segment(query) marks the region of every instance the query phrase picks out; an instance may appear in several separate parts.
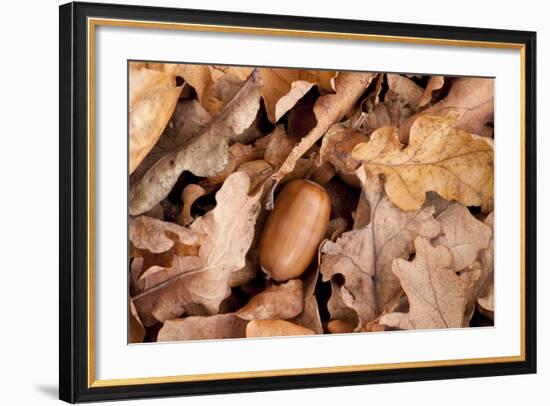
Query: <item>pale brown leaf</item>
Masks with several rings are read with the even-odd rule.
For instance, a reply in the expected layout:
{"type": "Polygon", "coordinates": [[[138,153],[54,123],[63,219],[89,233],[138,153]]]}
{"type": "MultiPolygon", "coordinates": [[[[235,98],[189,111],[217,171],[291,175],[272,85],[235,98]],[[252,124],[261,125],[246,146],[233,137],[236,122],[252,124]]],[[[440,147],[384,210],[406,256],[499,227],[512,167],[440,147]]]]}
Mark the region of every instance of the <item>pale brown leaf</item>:
{"type": "Polygon", "coordinates": [[[387,81],[389,89],[396,94],[410,105],[415,110],[423,94],[423,89],[413,81],[405,76],[396,74],[387,74],[387,81]]]}
{"type": "Polygon", "coordinates": [[[437,220],[441,222],[442,228],[442,233],[435,239],[434,243],[446,246],[451,252],[453,259],[452,269],[458,272],[464,269],[476,260],[480,251],[488,248],[492,233],[490,227],[484,224],[475,218],[463,204],[455,202],[450,204],[446,210],[437,217],[437,220]]]}
{"type": "MultiPolygon", "coordinates": [[[[451,113],[455,114],[458,118],[455,125],[458,129],[478,135],[483,136],[490,136],[493,130],[487,127],[487,123],[493,119],[494,113],[494,79],[484,78],[460,78],[454,81],[448,94],[444,99],[419,113],[423,115],[427,114],[444,117],[451,113]]],[[[409,138],[409,130],[419,115],[415,115],[407,120],[399,129],[399,137],[402,142],[407,143],[409,138]]]]}
{"type": "MultiPolygon", "coordinates": [[[[385,178],[385,190],[392,202],[403,210],[418,210],[425,200],[426,191],[434,191],[448,200],[455,199],[469,206],[480,206],[487,211],[491,210],[494,197],[493,185],[494,181],[493,152],[493,145],[484,139],[454,128],[454,119],[428,116],[420,116],[411,128],[410,144],[402,149],[381,150],[381,145],[386,145],[383,140],[373,137],[367,144],[358,144],[351,153],[353,157],[362,161],[369,175],[383,174],[385,178]]],[[[390,133],[384,132],[384,137],[393,139],[390,133]]]]}
{"type": "Polygon", "coordinates": [[[182,199],[183,205],[182,210],[180,214],[176,219],[176,221],[179,225],[186,226],[192,223],[194,219],[191,213],[191,209],[195,201],[206,194],[208,193],[204,188],[199,185],[195,184],[189,184],[183,189],[182,194],[182,199]]]}
{"type": "Polygon", "coordinates": [[[369,138],[361,133],[354,130],[344,123],[338,123],[331,126],[323,137],[320,152],[320,162],[330,162],[334,167],[338,173],[343,173],[349,175],[353,175],[355,170],[359,165],[360,161],[356,160],[351,157],[351,152],[357,144],[367,142],[369,138]]]}
{"type": "MultiPolygon", "coordinates": [[[[412,212],[403,212],[391,203],[375,179],[366,180],[365,193],[371,209],[370,222],[366,227],[346,232],[335,242],[327,242],[322,246],[321,272],[324,280],[331,280],[337,275],[343,276],[344,281],[335,291],[342,299],[346,306],[356,311],[362,324],[373,320],[384,311],[390,310],[395,297],[399,295],[400,285],[396,277],[391,271],[391,262],[396,258],[407,258],[413,250],[413,241],[418,236],[429,238],[437,236],[440,231],[440,225],[433,217],[433,208],[429,207],[412,212]]],[[[335,315],[331,314],[332,318],[343,319],[335,315]]]]}
{"type": "Polygon", "coordinates": [[[302,312],[304,304],[304,294],[302,281],[298,279],[294,279],[280,285],[273,285],[269,286],[262,292],[252,298],[245,306],[238,310],[235,315],[245,320],[288,319],[296,316],[302,312]]]}
{"type": "Polygon", "coordinates": [[[172,341],[195,340],[212,339],[241,338],[245,337],[246,326],[247,322],[237,317],[233,314],[221,314],[210,316],[194,316],[170,320],[165,321],[163,326],[158,333],[158,341],[172,341]]]}
{"type": "Polygon", "coordinates": [[[303,327],[305,327],[313,331],[317,334],[322,334],[323,330],[319,310],[317,299],[315,294],[316,286],[319,274],[319,269],[317,267],[306,272],[303,277],[304,279],[303,285],[304,303],[303,311],[298,315],[292,319],[290,321],[303,327]]]}
{"type": "Polygon", "coordinates": [[[130,253],[132,257],[143,257],[145,262],[143,265],[143,271],[154,265],[159,265],[165,267],[171,267],[175,255],[195,255],[198,251],[201,241],[199,236],[187,229],[176,224],[144,216],[140,216],[136,218],[130,218],[129,223],[129,231],[130,253]]]}
{"type": "Polygon", "coordinates": [[[190,303],[196,303],[205,307],[210,314],[217,313],[221,302],[230,294],[229,279],[231,274],[245,266],[245,257],[254,237],[255,223],[260,210],[261,190],[252,196],[248,195],[250,181],[244,172],[236,172],[227,178],[222,187],[216,194],[217,206],[205,215],[195,220],[189,228],[190,232],[200,237],[201,244],[198,254],[203,263],[202,267],[196,270],[179,274],[147,290],[133,298],[135,304],[145,325],[152,325],[156,320],[161,322],[178,317],[182,314],[183,306],[190,303]]]}
{"type": "Polygon", "coordinates": [[[441,89],[445,82],[444,76],[439,76],[435,75],[429,77],[428,83],[418,103],[418,108],[423,107],[431,102],[434,92],[441,89]]]}
{"type": "Polygon", "coordinates": [[[188,142],[194,137],[205,131],[211,120],[210,114],[195,100],[185,100],[177,103],[175,110],[168,124],[159,139],[154,146],[131,175],[130,180],[131,187],[138,183],[152,166],[168,153],[177,150],[188,142]]]}
{"type": "MultiPolygon", "coordinates": [[[[284,162],[278,170],[273,176],[274,181],[274,186],[284,178],[286,174],[292,172],[299,158],[315,144],[333,123],[340,121],[351,107],[358,99],[375,76],[375,74],[369,73],[343,72],[337,76],[335,85],[336,93],[322,96],[316,101],[313,109],[317,122],[314,128],[305,136],[301,140],[292,150],[284,162]]],[[[269,199],[268,206],[272,205],[274,199],[269,199]]]]}
{"type": "Polygon", "coordinates": [[[145,336],[145,329],[138,315],[134,305],[130,298],[129,305],[129,320],[128,343],[142,343],[145,336]]]}
{"type": "Polygon", "coordinates": [[[269,120],[274,124],[301,99],[312,87],[316,85],[327,91],[334,91],[332,81],[337,77],[337,72],[331,71],[276,68],[260,68],[260,75],[263,82],[262,95],[266,108],[269,120]]]}
{"type": "Polygon", "coordinates": [[[223,108],[228,101],[232,99],[242,86],[244,82],[252,72],[254,68],[250,67],[217,66],[213,65],[204,65],[180,64],[175,66],[178,73],[188,83],[196,90],[198,100],[201,104],[210,114],[215,115],[223,108]]]}
{"type": "Polygon", "coordinates": [[[408,329],[458,328],[463,326],[463,319],[468,297],[478,275],[472,274],[458,275],[451,269],[453,260],[450,250],[443,246],[433,247],[427,239],[418,236],[414,243],[416,251],[415,259],[411,262],[398,258],[393,261],[392,270],[399,279],[409,301],[410,307],[408,313],[395,312],[384,315],[380,318],[380,323],[393,328],[408,329]]]}
{"type": "Polygon", "coordinates": [[[251,320],[246,327],[246,338],[265,337],[288,336],[303,335],[313,335],[315,332],[307,328],[295,324],[285,320],[251,320]]]}
{"type": "Polygon", "coordinates": [[[129,173],[132,173],[156,143],[169,120],[176,106],[182,87],[176,85],[176,78],[175,73],[149,69],[142,65],[134,65],[130,64],[129,69],[129,173]]]}
{"type": "Polygon", "coordinates": [[[130,215],[137,215],[148,210],[167,196],[182,172],[188,170],[197,176],[206,177],[211,176],[222,170],[228,162],[228,139],[246,130],[254,120],[259,108],[259,80],[254,72],[244,85],[230,101],[211,122],[207,130],[200,135],[192,139],[178,150],[169,153],[153,165],[138,184],[130,188],[130,215]]]}

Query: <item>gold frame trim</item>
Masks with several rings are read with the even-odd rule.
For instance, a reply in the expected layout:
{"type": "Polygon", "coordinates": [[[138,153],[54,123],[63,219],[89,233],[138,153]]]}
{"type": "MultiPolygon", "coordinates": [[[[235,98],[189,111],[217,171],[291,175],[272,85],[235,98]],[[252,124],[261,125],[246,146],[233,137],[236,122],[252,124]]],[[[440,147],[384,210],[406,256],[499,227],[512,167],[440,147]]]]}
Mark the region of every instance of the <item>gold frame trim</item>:
{"type": "Polygon", "coordinates": [[[287,376],[382,370],[389,370],[399,368],[412,368],[519,362],[526,361],[525,293],[525,137],[526,133],[525,112],[526,95],[525,82],[525,45],[516,43],[505,43],[412,37],[299,30],[200,24],[170,23],[134,20],[98,18],[88,18],[87,26],[88,84],[88,259],[88,384],[89,388],[200,381],[287,376]],[[512,356],[407,362],[326,367],[202,374],[100,380],[95,380],[94,295],[95,280],[94,275],[94,196],[95,184],[94,171],[95,153],[94,149],[95,121],[95,26],[125,27],[204,32],[213,32],[309,38],[334,39],[444,46],[475,47],[520,50],[521,78],[521,123],[521,239],[520,302],[521,348],[519,356],[512,356]]]}

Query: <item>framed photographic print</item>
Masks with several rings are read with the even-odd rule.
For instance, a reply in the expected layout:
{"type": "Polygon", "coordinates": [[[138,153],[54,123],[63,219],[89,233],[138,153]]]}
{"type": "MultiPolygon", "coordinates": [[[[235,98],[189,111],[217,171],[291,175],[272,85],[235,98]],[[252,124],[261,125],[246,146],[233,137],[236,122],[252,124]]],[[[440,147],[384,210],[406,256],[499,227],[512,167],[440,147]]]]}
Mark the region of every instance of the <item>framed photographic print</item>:
{"type": "Polygon", "coordinates": [[[82,3],[60,6],[60,398],[69,402],[299,388],[530,373],[536,372],[536,296],[535,33],[531,32],[82,3]]]}

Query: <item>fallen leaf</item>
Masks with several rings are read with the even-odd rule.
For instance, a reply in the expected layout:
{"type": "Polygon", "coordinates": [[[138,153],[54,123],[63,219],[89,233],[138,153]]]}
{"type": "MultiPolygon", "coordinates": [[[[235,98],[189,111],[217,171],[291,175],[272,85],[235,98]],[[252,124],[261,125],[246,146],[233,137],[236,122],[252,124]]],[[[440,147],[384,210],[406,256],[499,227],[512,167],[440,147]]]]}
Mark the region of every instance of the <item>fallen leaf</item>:
{"type": "MultiPolygon", "coordinates": [[[[375,74],[369,73],[343,72],[337,76],[335,85],[336,93],[324,95],[317,99],[314,106],[314,112],[317,122],[316,126],[294,147],[284,162],[278,170],[273,176],[274,181],[273,190],[276,186],[288,173],[292,172],[299,158],[307,152],[323,135],[332,124],[341,120],[349,109],[358,99],[375,76],[375,74]]],[[[268,207],[272,207],[273,201],[272,195],[267,203],[268,207]]]]}
{"type": "Polygon", "coordinates": [[[180,76],[195,89],[199,101],[204,108],[213,116],[217,114],[225,105],[238,91],[242,87],[243,83],[249,76],[253,72],[254,68],[250,67],[236,67],[208,65],[178,64],[177,71],[180,76]]]}
{"type": "Polygon", "coordinates": [[[296,324],[309,329],[313,331],[317,334],[322,334],[323,330],[319,310],[317,299],[315,294],[319,271],[318,267],[315,268],[308,271],[302,276],[304,279],[303,286],[304,304],[302,312],[292,319],[290,321],[296,324]]]}
{"type": "Polygon", "coordinates": [[[210,114],[195,100],[185,100],[177,103],[175,110],[168,124],[159,139],[154,146],[131,175],[130,180],[130,185],[132,186],[139,182],[151,167],[163,157],[169,153],[180,148],[196,136],[205,131],[211,120],[210,114]]]}
{"type": "Polygon", "coordinates": [[[344,123],[338,123],[331,126],[323,137],[319,157],[320,163],[329,162],[333,165],[338,172],[352,175],[357,167],[360,165],[360,161],[356,160],[351,157],[351,152],[357,144],[367,142],[369,138],[361,133],[354,130],[344,123]]]}
{"type": "Polygon", "coordinates": [[[418,103],[418,108],[423,107],[431,102],[434,92],[441,89],[445,82],[444,76],[440,76],[434,75],[429,78],[427,85],[418,103]]]}
{"type": "Polygon", "coordinates": [[[434,191],[448,200],[457,200],[468,206],[481,206],[486,211],[490,211],[493,205],[493,184],[494,180],[493,153],[493,145],[484,139],[454,128],[454,119],[426,116],[420,116],[411,127],[410,144],[402,149],[397,148],[381,150],[381,146],[385,146],[393,136],[387,130],[378,137],[372,136],[368,143],[357,145],[352,152],[352,157],[361,160],[369,175],[383,174],[385,178],[385,190],[392,202],[405,211],[420,209],[425,199],[426,192],[434,191]]]}
{"type": "Polygon", "coordinates": [[[245,84],[234,97],[211,122],[207,130],[200,135],[192,139],[178,150],[170,152],[150,168],[139,183],[130,189],[130,215],[137,215],[148,210],[167,196],[182,172],[188,170],[197,176],[204,177],[212,176],[224,168],[228,160],[228,149],[227,140],[236,134],[243,132],[254,120],[259,108],[259,81],[256,74],[252,74],[245,84]]]}
{"type": "Polygon", "coordinates": [[[441,222],[442,228],[442,233],[434,241],[436,245],[439,244],[446,246],[451,252],[453,259],[452,269],[458,272],[464,269],[476,260],[480,251],[488,248],[492,235],[491,228],[475,218],[464,205],[455,202],[450,204],[446,210],[437,217],[437,220],[441,222]]]}
{"type": "Polygon", "coordinates": [[[288,336],[303,335],[313,335],[315,332],[307,328],[295,324],[285,320],[251,320],[246,327],[246,338],[265,337],[288,336]]]}
{"type": "Polygon", "coordinates": [[[144,258],[143,271],[154,265],[159,265],[165,267],[171,267],[175,255],[185,256],[197,253],[200,242],[200,238],[194,233],[185,228],[173,223],[160,220],[144,216],[140,216],[136,218],[130,218],[129,223],[129,231],[130,253],[132,257],[140,257],[144,258]]]}
{"type": "Polygon", "coordinates": [[[475,281],[475,274],[457,275],[452,269],[452,255],[449,249],[440,245],[434,248],[428,240],[422,237],[417,237],[414,242],[416,252],[415,259],[411,262],[398,258],[393,261],[392,270],[399,279],[409,301],[410,306],[408,314],[396,312],[383,315],[380,320],[381,324],[395,328],[410,329],[458,328],[463,326],[463,320],[467,299],[475,281]]]}
{"type": "Polygon", "coordinates": [[[142,65],[135,65],[129,64],[129,173],[131,174],[155,144],[166,126],[176,106],[182,87],[176,85],[176,76],[170,72],[148,69],[142,65]]]}
{"type": "Polygon", "coordinates": [[[296,141],[286,135],[283,125],[279,125],[267,136],[269,137],[264,154],[264,159],[273,167],[278,169],[283,163],[296,143],[296,141]]]}
{"type": "Polygon", "coordinates": [[[263,149],[256,148],[252,145],[246,145],[239,143],[229,146],[229,153],[227,162],[222,170],[208,177],[201,182],[202,185],[210,186],[222,184],[228,176],[232,174],[242,163],[260,158],[263,156],[263,149]]]}
{"type": "Polygon", "coordinates": [[[349,333],[353,332],[354,328],[355,327],[351,324],[341,320],[331,320],[327,325],[327,330],[332,334],[342,334],[349,333]]]}
{"type": "Polygon", "coordinates": [[[274,124],[301,99],[312,87],[316,85],[323,89],[332,92],[334,90],[332,81],[337,77],[337,72],[332,71],[274,68],[260,68],[260,75],[263,82],[262,95],[266,108],[269,120],[274,124]]]}
{"type": "Polygon", "coordinates": [[[482,313],[492,320],[494,320],[494,283],[488,284],[488,286],[483,297],[478,298],[478,304],[482,313]]]}
{"type": "Polygon", "coordinates": [[[163,325],[158,334],[158,341],[172,341],[195,340],[212,339],[241,338],[245,337],[246,326],[247,322],[237,317],[233,314],[220,314],[211,316],[194,316],[170,320],[166,320],[163,325]]]}
{"type": "Polygon", "coordinates": [[[251,182],[250,187],[250,191],[254,191],[257,186],[263,185],[266,180],[271,176],[273,172],[273,168],[269,163],[261,159],[245,162],[238,167],[237,170],[246,173],[250,179],[251,182]]]}
{"type": "Polygon", "coordinates": [[[325,236],[325,238],[331,241],[336,241],[337,238],[341,236],[344,231],[348,228],[348,221],[341,217],[337,217],[339,218],[331,219],[329,222],[325,236]]]}
{"type": "Polygon", "coordinates": [[[200,236],[201,243],[198,255],[203,262],[203,266],[196,270],[177,275],[137,295],[133,300],[145,325],[153,325],[155,320],[162,322],[179,317],[182,313],[183,306],[190,303],[196,303],[205,307],[210,314],[216,314],[222,301],[230,294],[229,279],[231,274],[245,266],[245,257],[254,237],[255,223],[260,211],[261,190],[252,196],[248,195],[250,181],[244,172],[236,172],[227,178],[222,187],[216,194],[217,205],[213,210],[195,220],[188,229],[194,234],[200,236]]]}
{"type": "MultiPolygon", "coordinates": [[[[481,265],[482,272],[477,284],[476,285],[476,290],[475,295],[478,299],[478,304],[487,311],[486,315],[492,319],[494,319],[494,235],[493,232],[487,248],[480,253],[481,265]]],[[[486,218],[484,223],[493,230],[494,226],[494,212],[491,212],[486,218]]]]}
{"type": "Polygon", "coordinates": [[[142,343],[145,336],[145,329],[138,315],[132,300],[129,300],[129,320],[128,343],[142,343]]]}
{"type": "Polygon", "coordinates": [[[273,285],[269,286],[262,292],[255,296],[242,308],[238,310],[235,315],[245,320],[288,319],[296,316],[302,312],[304,304],[304,294],[302,281],[298,279],[294,279],[280,285],[273,285]]]}
{"type": "Polygon", "coordinates": [[[458,129],[478,135],[483,136],[491,136],[492,130],[485,125],[493,119],[494,113],[494,79],[482,78],[459,78],[454,81],[447,96],[443,100],[424,110],[420,113],[408,119],[399,129],[399,138],[402,142],[407,143],[409,138],[409,130],[419,115],[446,116],[450,113],[454,114],[458,117],[455,126],[458,129]]]}
{"type": "MultiPolygon", "coordinates": [[[[344,304],[357,312],[360,323],[356,328],[360,329],[363,324],[373,320],[384,311],[390,311],[393,303],[401,288],[398,280],[391,270],[391,263],[396,258],[408,258],[413,251],[413,241],[418,236],[433,238],[440,233],[440,225],[433,217],[433,208],[429,207],[407,213],[393,205],[383,192],[381,185],[374,179],[368,179],[365,185],[365,194],[371,208],[370,222],[366,227],[346,232],[335,242],[327,242],[322,246],[321,273],[325,281],[334,279],[335,275],[342,275],[343,283],[334,285],[333,295],[340,295],[344,304]]],[[[331,318],[345,320],[337,315],[331,314],[331,318]]]]}
{"type": "Polygon", "coordinates": [[[413,81],[405,76],[397,74],[387,74],[387,81],[389,89],[396,94],[401,98],[407,102],[413,109],[416,109],[421,98],[422,98],[423,92],[422,88],[413,81]]]}
{"type": "Polygon", "coordinates": [[[176,221],[179,225],[186,226],[192,223],[194,219],[191,213],[191,209],[195,201],[206,194],[208,193],[204,188],[199,185],[195,184],[189,184],[183,189],[182,194],[182,199],[183,205],[182,210],[180,214],[176,219],[176,221]]]}

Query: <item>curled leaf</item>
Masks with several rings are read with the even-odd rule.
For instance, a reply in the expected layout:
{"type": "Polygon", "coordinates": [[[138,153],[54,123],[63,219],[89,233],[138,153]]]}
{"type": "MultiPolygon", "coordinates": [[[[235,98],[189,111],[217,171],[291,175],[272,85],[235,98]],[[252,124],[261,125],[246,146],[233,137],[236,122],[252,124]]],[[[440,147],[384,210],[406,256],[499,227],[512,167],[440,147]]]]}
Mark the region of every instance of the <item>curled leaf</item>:
{"type": "Polygon", "coordinates": [[[450,114],[454,114],[457,118],[455,128],[478,135],[483,136],[490,136],[493,130],[487,127],[487,123],[493,119],[494,113],[494,79],[486,78],[459,78],[454,81],[447,96],[443,100],[424,110],[419,114],[407,119],[399,129],[399,139],[403,142],[407,142],[409,138],[409,130],[418,117],[425,114],[444,117],[450,114]]]}
{"type": "Polygon", "coordinates": [[[130,215],[137,215],[148,210],[167,196],[182,172],[187,170],[198,176],[204,177],[211,176],[222,170],[228,162],[228,140],[233,136],[246,130],[256,117],[259,107],[259,81],[256,74],[252,74],[245,84],[230,101],[211,122],[207,130],[200,135],[192,139],[178,150],[170,152],[151,167],[144,176],[139,183],[130,188],[130,215]]]}
{"type": "Polygon", "coordinates": [[[195,220],[188,230],[200,239],[200,247],[198,256],[202,262],[202,267],[193,271],[178,274],[149,289],[132,298],[145,325],[151,325],[158,321],[163,322],[180,316],[184,310],[184,305],[194,303],[202,305],[211,314],[217,314],[220,304],[230,293],[229,280],[231,274],[245,266],[245,257],[254,237],[255,223],[260,210],[261,189],[253,196],[248,195],[250,181],[244,172],[236,172],[229,176],[216,195],[217,207],[205,215],[195,220]]]}
{"type": "MultiPolygon", "coordinates": [[[[422,116],[417,119],[412,127],[409,145],[401,149],[381,150],[380,145],[385,145],[383,141],[377,140],[373,137],[368,143],[357,145],[352,152],[353,157],[362,161],[368,174],[374,176],[380,174],[385,176],[385,190],[392,202],[404,211],[415,210],[421,208],[427,191],[434,191],[448,200],[455,199],[469,206],[480,206],[489,212],[493,205],[494,161],[492,144],[483,139],[454,128],[454,119],[422,116]]],[[[386,131],[383,135],[388,141],[392,136],[386,131]]]]}
{"type": "Polygon", "coordinates": [[[165,321],[163,326],[158,333],[158,341],[174,341],[191,340],[214,339],[237,338],[244,338],[246,326],[247,322],[237,317],[233,314],[219,314],[211,316],[194,316],[165,321]]]}
{"type": "Polygon", "coordinates": [[[192,223],[194,219],[191,213],[191,208],[195,201],[206,194],[207,192],[204,188],[199,185],[195,184],[189,184],[183,189],[182,194],[183,207],[179,216],[177,217],[176,222],[182,226],[186,226],[192,223]]]}
{"type": "Polygon", "coordinates": [[[303,284],[299,279],[294,279],[280,285],[272,285],[268,287],[262,292],[255,296],[242,308],[238,310],[235,314],[239,317],[245,320],[251,320],[256,319],[260,320],[273,319],[289,319],[296,316],[302,312],[304,304],[304,299],[303,284]]]}
{"type": "Polygon", "coordinates": [[[401,259],[395,259],[392,264],[392,270],[399,279],[409,301],[410,308],[408,313],[395,312],[384,315],[380,318],[380,323],[394,328],[409,329],[456,328],[463,326],[463,319],[468,298],[476,280],[479,275],[474,274],[458,275],[451,269],[453,260],[452,255],[449,249],[440,245],[434,248],[426,238],[419,237],[415,239],[416,256],[412,262],[401,259]]]}
{"type": "Polygon", "coordinates": [[[145,329],[138,315],[134,305],[130,299],[129,304],[129,321],[128,342],[131,343],[142,343],[145,336],[145,329]]]}
{"type": "Polygon", "coordinates": [[[316,85],[328,91],[334,91],[332,83],[338,72],[331,71],[276,68],[261,68],[260,75],[263,81],[262,95],[266,108],[269,120],[274,124],[301,99],[312,87],[316,85]]]}
{"type": "Polygon", "coordinates": [[[176,75],[169,71],[149,69],[141,64],[135,65],[129,64],[129,173],[131,174],[154,146],[168,122],[176,106],[182,87],[176,85],[176,75]]]}
{"type": "Polygon", "coordinates": [[[284,320],[251,320],[246,327],[246,338],[257,337],[293,336],[298,335],[312,335],[316,333],[309,329],[284,320]]]}
{"type": "MultiPolygon", "coordinates": [[[[292,172],[299,158],[307,152],[323,135],[332,124],[342,119],[346,113],[358,99],[375,76],[371,73],[344,72],[338,75],[336,79],[336,93],[322,96],[317,99],[313,109],[317,123],[313,129],[305,136],[301,140],[292,150],[284,162],[278,170],[273,176],[275,182],[273,187],[285,177],[288,173],[292,172]]],[[[272,199],[268,203],[268,207],[273,205],[272,199]]]]}
{"type": "MultiPolygon", "coordinates": [[[[411,212],[402,211],[390,202],[375,179],[367,181],[365,193],[371,208],[370,222],[366,227],[346,232],[335,242],[327,242],[322,246],[321,272],[324,280],[334,279],[337,274],[344,278],[340,284],[336,283],[333,294],[339,295],[346,306],[356,311],[361,324],[372,321],[384,311],[389,311],[400,291],[399,281],[391,271],[391,264],[394,258],[407,258],[413,250],[413,240],[418,236],[429,238],[437,236],[440,230],[440,225],[433,217],[433,208],[429,207],[411,212]]],[[[331,313],[333,319],[345,319],[331,313]]]]}
{"type": "Polygon", "coordinates": [[[437,220],[441,222],[442,228],[442,234],[436,238],[435,243],[446,246],[451,252],[453,259],[452,267],[456,272],[464,269],[476,260],[480,251],[488,248],[492,233],[491,228],[477,220],[464,205],[456,202],[450,204],[446,210],[437,217],[437,220]]]}
{"type": "Polygon", "coordinates": [[[290,321],[303,327],[305,327],[313,331],[317,334],[322,334],[323,331],[316,294],[316,288],[319,275],[319,269],[317,267],[305,273],[303,294],[304,296],[304,304],[302,312],[292,319],[290,321]]]}
{"type": "Polygon", "coordinates": [[[433,97],[433,93],[442,88],[445,82],[445,80],[443,76],[434,75],[429,77],[428,83],[418,103],[418,107],[422,107],[430,103],[433,97]]]}

